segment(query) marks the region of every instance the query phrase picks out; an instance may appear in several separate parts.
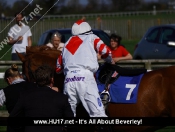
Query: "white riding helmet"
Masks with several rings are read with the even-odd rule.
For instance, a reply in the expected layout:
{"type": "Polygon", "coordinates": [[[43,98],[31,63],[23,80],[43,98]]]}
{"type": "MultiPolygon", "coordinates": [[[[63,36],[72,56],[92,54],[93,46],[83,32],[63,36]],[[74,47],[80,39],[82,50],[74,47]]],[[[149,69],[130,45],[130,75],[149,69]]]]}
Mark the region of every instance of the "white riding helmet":
{"type": "Polygon", "coordinates": [[[92,31],[91,30],[91,29],[90,25],[86,22],[85,22],[82,20],[78,20],[77,22],[73,24],[72,29],[72,35],[78,35],[88,32],[92,31]]]}

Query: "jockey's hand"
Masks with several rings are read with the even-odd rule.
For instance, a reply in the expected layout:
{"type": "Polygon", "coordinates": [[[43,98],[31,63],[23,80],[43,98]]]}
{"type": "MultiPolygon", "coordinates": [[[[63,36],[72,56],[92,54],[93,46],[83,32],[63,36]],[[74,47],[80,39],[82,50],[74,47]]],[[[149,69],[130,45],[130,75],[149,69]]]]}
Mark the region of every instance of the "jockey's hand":
{"type": "Polygon", "coordinates": [[[112,58],[111,64],[115,64],[115,62],[112,58]]]}
{"type": "Polygon", "coordinates": [[[98,52],[97,55],[98,60],[102,59],[101,58],[101,56],[98,52]]]}

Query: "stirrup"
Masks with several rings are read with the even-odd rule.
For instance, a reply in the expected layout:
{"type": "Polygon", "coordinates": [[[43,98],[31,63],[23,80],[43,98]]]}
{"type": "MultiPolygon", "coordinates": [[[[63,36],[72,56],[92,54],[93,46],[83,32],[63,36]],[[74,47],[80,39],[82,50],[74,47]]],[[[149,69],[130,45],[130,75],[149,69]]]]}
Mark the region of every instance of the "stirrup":
{"type": "Polygon", "coordinates": [[[101,93],[100,92],[100,97],[105,108],[105,110],[109,101],[110,103],[110,98],[111,100],[109,92],[105,90],[101,93]]]}

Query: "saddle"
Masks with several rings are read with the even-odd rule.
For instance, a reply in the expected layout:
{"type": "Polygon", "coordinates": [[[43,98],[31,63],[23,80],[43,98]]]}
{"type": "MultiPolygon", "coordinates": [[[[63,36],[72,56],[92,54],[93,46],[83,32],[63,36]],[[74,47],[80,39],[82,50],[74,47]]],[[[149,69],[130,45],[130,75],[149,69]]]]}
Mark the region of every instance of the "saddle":
{"type": "MultiPolygon", "coordinates": [[[[119,77],[120,75],[123,78],[127,77],[131,78],[136,77],[137,81],[140,77],[137,80],[137,76],[138,76],[147,72],[147,69],[144,68],[140,69],[135,69],[123,68],[119,66],[110,64],[109,63],[105,63],[105,64],[101,66],[97,72],[97,85],[99,80],[99,82],[100,85],[97,87],[103,88],[104,86],[104,89],[101,93],[100,91],[100,96],[105,109],[105,111],[108,105],[108,102],[112,101],[110,100],[112,99],[114,102],[114,95],[110,96],[109,89],[113,83],[118,82],[116,81],[119,77]],[[100,83],[104,84],[105,85],[101,85],[100,83]],[[111,98],[112,97],[113,97],[113,99],[111,98]]],[[[117,100],[120,100],[120,97],[117,97],[117,100]]],[[[119,92],[118,90],[117,92],[119,92]]],[[[115,100],[116,98],[115,96],[115,100]]],[[[116,93],[115,95],[116,96],[116,93]]]]}
{"type": "Polygon", "coordinates": [[[119,76],[136,76],[147,72],[147,69],[144,68],[136,69],[123,68],[117,65],[113,65],[108,63],[106,63],[102,66],[101,66],[99,70],[100,70],[98,77],[98,79],[101,83],[105,84],[106,82],[106,80],[108,80],[108,84],[110,84],[114,82],[119,76]],[[117,76],[112,76],[115,71],[117,74],[117,76]]]}

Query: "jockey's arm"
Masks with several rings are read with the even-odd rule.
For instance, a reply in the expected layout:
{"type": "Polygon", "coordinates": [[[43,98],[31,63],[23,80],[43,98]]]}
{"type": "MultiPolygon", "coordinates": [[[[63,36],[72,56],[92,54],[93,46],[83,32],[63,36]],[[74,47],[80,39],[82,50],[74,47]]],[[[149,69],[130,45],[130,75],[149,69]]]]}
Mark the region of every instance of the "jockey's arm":
{"type": "Polygon", "coordinates": [[[101,39],[97,37],[98,38],[95,38],[94,42],[94,46],[95,50],[99,53],[97,54],[101,56],[101,60],[102,59],[109,63],[115,64],[115,63],[112,58],[111,52],[108,46],[104,44],[104,43],[101,39]]]}
{"type": "Polygon", "coordinates": [[[59,73],[57,74],[62,73],[63,66],[62,61],[62,55],[60,55],[57,60],[56,65],[56,73],[59,73]]]}

